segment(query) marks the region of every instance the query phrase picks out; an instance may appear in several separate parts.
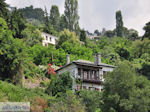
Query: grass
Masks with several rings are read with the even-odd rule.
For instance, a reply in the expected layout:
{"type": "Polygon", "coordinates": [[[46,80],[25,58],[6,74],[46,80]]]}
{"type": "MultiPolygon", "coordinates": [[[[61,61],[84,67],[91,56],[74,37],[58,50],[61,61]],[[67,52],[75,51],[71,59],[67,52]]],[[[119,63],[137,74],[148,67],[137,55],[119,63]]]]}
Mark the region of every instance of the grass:
{"type": "Polygon", "coordinates": [[[47,99],[50,97],[46,94],[45,94],[44,90],[40,89],[36,88],[38,89],[28,89],[17,86],[14,85],[6,82],[0,81],[0,101],[13,101],[11,102],[15,101],[15,102],[30,101],[32,103],[36,96],[37,97],[41,97],[45,99],[47,99]]]}

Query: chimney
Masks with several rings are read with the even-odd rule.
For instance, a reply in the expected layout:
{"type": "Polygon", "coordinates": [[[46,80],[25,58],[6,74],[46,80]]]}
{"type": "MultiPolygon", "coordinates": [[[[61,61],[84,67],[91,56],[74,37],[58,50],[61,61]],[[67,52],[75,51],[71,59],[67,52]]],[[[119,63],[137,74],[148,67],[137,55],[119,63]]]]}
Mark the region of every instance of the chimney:
{"type": "Polygon", "coordinates": [[[69,64],[70,62],[70,55],[67,55],[66,60],[66,64],[69,64]]]}
{"type": "Polygon", "coordinates": [[[97,65],[100,65],[101,63],[101,56],[98,52],[98,54],[95,54],[94,59],[95,61],[93,62],[97,65]]]}

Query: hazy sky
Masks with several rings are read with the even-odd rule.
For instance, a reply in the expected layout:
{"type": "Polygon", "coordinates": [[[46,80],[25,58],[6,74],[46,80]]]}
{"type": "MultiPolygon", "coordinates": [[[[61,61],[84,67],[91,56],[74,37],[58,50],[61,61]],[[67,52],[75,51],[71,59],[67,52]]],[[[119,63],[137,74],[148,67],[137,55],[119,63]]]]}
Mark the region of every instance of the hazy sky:
{"type": "MultiPolygon", "coordinates": [[[[81,28],[83,28],[88,30],[92,33],[95,29],[102,30],[103,26],[104,27],[108,30],[110,29],[111,30],[115,28],[115,13],[117,10],[121,10],[122,12],[123,19],[124,23],[124,27],[125,26],[129,28],[133,28],[140,32],[138,33],[141,35],[144,33],[143,28],[144,24],[150,21],[150,0],[78,0],[79,2],[79,8],[80,24],[81,28]]],[[[60,10],[61,15],[64,11],[64,1],[66,0],[6,0],[6,2],[12,6],[16,6],[19,8],[21,8],[27,6],[32,5],[35,7],[40,7],[44,9],[44,6],[46,6],[49,12],[51,5],[58,5],[60,10]]]]}

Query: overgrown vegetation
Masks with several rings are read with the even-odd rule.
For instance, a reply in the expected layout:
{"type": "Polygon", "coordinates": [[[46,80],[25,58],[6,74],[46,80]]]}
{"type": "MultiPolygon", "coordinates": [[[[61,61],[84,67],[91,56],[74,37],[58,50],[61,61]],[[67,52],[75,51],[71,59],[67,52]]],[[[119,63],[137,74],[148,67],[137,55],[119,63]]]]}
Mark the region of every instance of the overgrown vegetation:
{"type": "Polygon", "coordinates": [[[0,3],[0,80],[0,101],[5,102],[10,101],[19,102],[23,101],[27,102],[31,102],[31,111],[42,112],[44,111],[49,112],[57,112],[61,111],[66,112],[85,112],[83,111],[92,112],[150,112],[150,86],[149,88],[150,80],[150,30],[149,32],[150,25],[149,21],[144,27],[145,33],[141,38],[136,30],[126,28],[123,23],[121,11],[116,11],[116,28],[112,30],[106,31],[104,28],[102,32],[96,30],[93,32],[99,36],[98,41],[89,39],[86,34],[92,35],[83,29],[81,30],[79,25],[78,4],[78,0],[65,0],[65,10],[64,14],[60,15],[58,6],[52,6],[49,16],[46,7],[44,12],[41,8],[33,8],[33,6],[27,7],[22,9],[12,8],[8,11],[8,6],[5,2],[5,0],[1,0],[0,3]],[[79,59],[94,61],[92,56],[96,53],[100,53],[102,57],[102,62],[109,64],[116,65],[117,67],[114,71],[106,75],[104,85],[104,89],[101,93],[96,91],[84,91],[72,92],[72,79],[68,73],[58,75],[54,73],[54,69],[50,68],[53,65],[58,66],[62,66],[66,64],[66,55],[70,53],[71,61],[79,59]],[[56,46],[50,45],[47,47],[42,46],[42,40],[41,33],[43,31],[59,37],[58,41],[56,46]],[[25,77],[25,80],[30,79],[35,83],[35,77],[49,80],[40,82],[43,88],[30,89],[24,88],[23,83],[25,77]]]}

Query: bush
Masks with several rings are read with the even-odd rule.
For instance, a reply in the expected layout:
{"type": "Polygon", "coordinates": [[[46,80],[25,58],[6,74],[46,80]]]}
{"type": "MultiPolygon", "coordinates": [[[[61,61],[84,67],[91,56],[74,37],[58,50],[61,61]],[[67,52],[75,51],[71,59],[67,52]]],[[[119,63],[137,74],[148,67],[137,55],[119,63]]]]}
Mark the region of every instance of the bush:
{"type": "Polygon", "coordinates": [[[52,76],[52,77],[49,87],[47,88],[47,92],[48,94],[52,94],[54,96],[58,94],[59,92],[66,93],[67,90],[71,90],[72,88],[73,81],[70,75],[70,73],[64,73],[60,75],[58,75],[52,76]]]}

